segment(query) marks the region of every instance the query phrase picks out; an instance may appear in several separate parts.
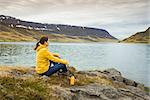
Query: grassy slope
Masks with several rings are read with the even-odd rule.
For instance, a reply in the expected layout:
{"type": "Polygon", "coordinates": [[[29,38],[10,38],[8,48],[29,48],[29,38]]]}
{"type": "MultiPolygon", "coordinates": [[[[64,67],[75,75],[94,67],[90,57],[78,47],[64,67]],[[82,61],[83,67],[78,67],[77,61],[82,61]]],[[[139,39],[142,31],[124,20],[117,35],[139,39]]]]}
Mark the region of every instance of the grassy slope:
{"type": "Polygon", "coordinates": [[[139,32],[135,34],[130,37],[123,40],[122,42],[133,43],[150,43],[150,28],[147,29],[147,30],[143,32],[139,32]]]}
{"type": "Polygon", "coordinates": [[[53,42],[113,42],[115,41],[116,43],[116,40],[108,39],[101,38],[95,37],[90,37],[86,36],[88,37],[82,36],[68,36],[61,34],[53,34],[45,33],[33,30],[26,29],[20,28],[11,28],[4,25],[0,25],[0,40],[1,42],[18,41],[35,41],[39,39],[40,37],[44,36],[48,36],[50,41],[53,42]]]}

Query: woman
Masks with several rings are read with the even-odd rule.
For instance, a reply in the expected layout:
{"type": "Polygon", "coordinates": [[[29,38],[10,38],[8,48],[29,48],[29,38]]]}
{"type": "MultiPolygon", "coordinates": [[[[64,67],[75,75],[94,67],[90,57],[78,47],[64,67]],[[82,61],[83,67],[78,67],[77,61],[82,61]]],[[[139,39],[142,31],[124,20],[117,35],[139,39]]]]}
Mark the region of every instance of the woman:
{"type": "Polygon", "coordinates": [[[61,59],[60,60],[59,54],[50,52],[48,50],[48,37],[42,37],[38,43],[37,43],[35,48],[36,52],[36,72],[40,75],[44,75],[49,76],[57,72],[58,71],[62,70],[62,73],[66,73],[67,71],[66,65],[69,63],[65,60],[61,59]],[[53,66],[50,65],[53,64],[53,66]]]}

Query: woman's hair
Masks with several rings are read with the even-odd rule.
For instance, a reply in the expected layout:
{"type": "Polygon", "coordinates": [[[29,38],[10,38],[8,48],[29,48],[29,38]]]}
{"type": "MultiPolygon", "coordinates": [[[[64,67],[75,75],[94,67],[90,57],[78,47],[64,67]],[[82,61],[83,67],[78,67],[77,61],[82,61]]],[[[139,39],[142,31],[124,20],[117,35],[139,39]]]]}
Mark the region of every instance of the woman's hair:
{"type": "Polygon", "coordinates": [[[43,44],[48,41],[48,37],[45,36],[41,37],[41,38],[39,42],[38,41],[35,48],[33,49],[36,50],[40,44],[43,44]]]}

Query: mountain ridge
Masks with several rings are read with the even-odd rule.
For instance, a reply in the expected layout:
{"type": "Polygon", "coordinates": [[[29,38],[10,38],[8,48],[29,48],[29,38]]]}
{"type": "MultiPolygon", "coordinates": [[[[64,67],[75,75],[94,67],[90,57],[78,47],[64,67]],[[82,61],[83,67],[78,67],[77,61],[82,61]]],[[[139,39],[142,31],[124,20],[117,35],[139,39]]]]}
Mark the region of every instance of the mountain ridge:
{"type": "Polygon", "coordinates": [[[120,42],[133,43],[150,43],[150,27],[147,27],[149,28],[144,31],[138,32],[133,35],[129,36],[131,37],[126,38],[120,42]]]}
{"type": "MultiPolygon", "coordinates": [[[[2,28],[3,25],[4,26],[8,28],[18,30],[19,28],[22,29],[26,30],[31,31],[30,33],[37,31],[36,32],[42,33],[42,35],[61,35],[63,39],[63,36],[65,36],[70,39],[76,39],[78,38],[82,40],[84,38],[89,39],[85,41],[88,41],[99,42],[107,40],[118,40],[118,39],[109,34],[109,32],[103,29],[94,28],[78,26],[71,25],[55,24],[46,24],[34,22],[25,21],[18,19],[14,17],[2,15],[0,15],[0,24],[2,28]]],[[[1,33],[3,29],[1,28],[0,31],[1,33]]]]}

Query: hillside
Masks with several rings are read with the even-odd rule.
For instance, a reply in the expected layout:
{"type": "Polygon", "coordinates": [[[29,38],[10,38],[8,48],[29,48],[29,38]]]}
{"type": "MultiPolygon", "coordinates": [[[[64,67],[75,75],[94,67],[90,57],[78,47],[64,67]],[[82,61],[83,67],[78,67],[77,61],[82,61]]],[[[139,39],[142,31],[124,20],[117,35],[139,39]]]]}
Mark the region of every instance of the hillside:
{"type": "Polygon", "coordinates": [[[109,34],[106,30],[93,28],[76,26],[67,25],[53,24],[45,24],[32,22],[24,21],[17,19],[13,17],[8,16],[0,15],[0,41],[35,41],[38,39],[42,36],[48,36],[52,42],[104,42],[113,41],[117,41],[117,39],[109,34]]]}
{"type": "Polygon", "coordinates": [[[121,41],[123,42],[136,43],[150,43],[150,27],[145,31],[141,32],[137,32],[137,33],[131,36],[130,37],[123,40],[121,41]]]}

